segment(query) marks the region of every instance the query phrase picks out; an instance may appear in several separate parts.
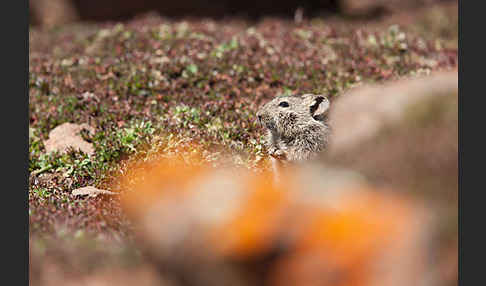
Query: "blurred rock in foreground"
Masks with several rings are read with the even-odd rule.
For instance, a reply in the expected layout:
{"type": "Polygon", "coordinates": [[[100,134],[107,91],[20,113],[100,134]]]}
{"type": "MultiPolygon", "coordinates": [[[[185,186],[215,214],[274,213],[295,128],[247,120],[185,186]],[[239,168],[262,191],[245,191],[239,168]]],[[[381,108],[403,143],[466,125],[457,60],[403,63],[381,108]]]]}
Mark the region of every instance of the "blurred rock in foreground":
{"type": "Polygon", "coordinates": [[[449,280],[457,283],[458,198],[458,76],[457,71],[435,73],[429,76],[403,80],[385,85],[374,85],[358,87],[339,97],[334,103],[330,115],[330,123],[334,131],[328,152],[322,159],[328,164],[356,171],[363,175],[371,182],[381,187],[404,193],[426,203],[438,218],[439,230],[436,243],[445,250],[435,258],[438,263],[447,263],[455,272],[449,280]]]}
{"type": "Polygon", "coordinates": [[[403,80],[383,85],[374,85],[358,87],[339,97],[334,103],[330,115],[330,123],[333,129],[333,135],[326,158],[327,162],[354,169],[372,178],[374,182],[392,185],[404,189],[413,190],[430,198],[456,201],[458,185],[458,78],[457,71],[439,73],[429,76],[403,80]]]}
{"type": "Polygon", "coordinates": [[[436,227],[434,215],[421,203],[369,184],[358,174],[345,170],[310,164],[290,170],[283,185],[274,185],[270,174],[256,173],[238,169],[214,170],[203,166],[188,167],[173,160],[162,160],[148,167],[133,171],[124,178],[124,184],[129,188],[122,200],[124,208],[138,230],[136,235],[145,252],[158,267],[163,276],[182,285],[410,285],[436,285],[438,269],[433,258],[439,250],[434,247],[436,227]]]}

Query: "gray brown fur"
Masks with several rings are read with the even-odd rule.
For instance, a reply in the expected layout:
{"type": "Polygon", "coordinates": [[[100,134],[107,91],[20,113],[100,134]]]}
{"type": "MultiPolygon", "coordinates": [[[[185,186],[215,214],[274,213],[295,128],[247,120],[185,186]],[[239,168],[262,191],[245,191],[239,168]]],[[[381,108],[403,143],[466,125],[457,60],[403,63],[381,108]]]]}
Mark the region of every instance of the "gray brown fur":
{"type": "Polygon", "coordinates": [[[278,160],[299,161],[307,160],[312,158],[327,147],[330,133],[327,116],[330,104],[328,98],[323,95],[303,94],[305,95],[279,96],[264,104],[257,113],[258,118],[261,124],[267,129],[266,142],[266,146],[270,155],[278,160]]]}

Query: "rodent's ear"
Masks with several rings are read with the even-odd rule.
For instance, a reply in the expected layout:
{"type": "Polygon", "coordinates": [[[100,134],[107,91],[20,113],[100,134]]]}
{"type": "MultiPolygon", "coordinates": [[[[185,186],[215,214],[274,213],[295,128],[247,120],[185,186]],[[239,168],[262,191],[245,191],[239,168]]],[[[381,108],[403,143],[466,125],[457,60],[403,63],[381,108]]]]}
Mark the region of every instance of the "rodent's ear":
{"type": "Polygon", "coordinates": [[[320,121],[324,120],[326,116],[330,106],[330,103],[326,96],[320,95],[316,95],[312,101],[311,100],[310,108],[310,112],[312,117],[316,120],[320,120],[320,121]]]}

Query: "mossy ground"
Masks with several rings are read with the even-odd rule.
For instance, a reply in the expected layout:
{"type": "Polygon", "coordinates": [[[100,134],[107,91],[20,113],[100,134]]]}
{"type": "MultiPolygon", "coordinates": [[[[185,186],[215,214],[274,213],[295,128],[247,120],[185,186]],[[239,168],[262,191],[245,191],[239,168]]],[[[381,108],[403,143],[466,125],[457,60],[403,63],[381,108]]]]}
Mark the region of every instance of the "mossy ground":
{"type": "Polygon", "coordinates": [[[236,162],[250,168],[266,168],[266,160],[261,142],[262,132],[254,116],[258,106],[275,95],[306,92],[327,94],[333,99],[358,83],[379,82],[456,67],[458,63],[457,48],[457,4],[427,8],[376,21],[360,22],[335,17],[328,19],[310,19],[298,24],[286,19],[265,19],[255,23],[242,20],[215,21],[198,19],[173,21],[149,14],[126,23],[74,24],[46,30],[31,28],[29,34],[29,172],[29,210],[31,239],[41,236],[61,237],[69,232],[71,238],[84,237],[85,233],[113,237],[121,241],[129,236],[129,225],[124,218],[117,197],[84,198],[71,196],[72,189],[89,185],[105,188],[117,188],[112,179],[131,161],[149,156],[155,151],[159,153],[181,151],[182,156],[189,156],[197,144],[206,161],[213,161],[228,152],[237,158],[236,162]],[[45,154],[43,142],[54,127],[65,122],[87,123],[96,128],[95,135],[84,134],[85,139],[93,143],[96,153],[93,157],[75,151],[65,154],[45,154]]]}

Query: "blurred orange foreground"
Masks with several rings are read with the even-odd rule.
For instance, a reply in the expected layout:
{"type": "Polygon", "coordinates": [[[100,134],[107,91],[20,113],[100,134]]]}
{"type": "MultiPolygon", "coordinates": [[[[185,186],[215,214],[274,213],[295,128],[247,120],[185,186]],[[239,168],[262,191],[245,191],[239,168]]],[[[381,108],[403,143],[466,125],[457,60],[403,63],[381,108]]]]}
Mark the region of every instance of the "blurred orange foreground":
{"type": "MultiPolygon", "coordinates": [[[[124,209],[136,226],[138,239],[144,246],[148,255],[174,272],[198,271],[197,267],[203,267],[205,271],[211,271],[209,265],[225,265],[238,276],[239,282],[233,284],[262,285],[434,285],[433,264],[429,263],[431,251],[429,243],[433,232],[430,217],[421,207],[406,199],[375,188],[352,177],[342,176],[341,183],[329,184],[327,177],[335,178],[338,171],[321,166],[291,169],[282,177],[287,179],[281,184],[275,185],[270,173],[256,173],[240,169],[214,169],[207,166],[190,166],[184,162],[173,159],[162,159],[156,162],[148,163],[130,171],[121,180],[125,190],[122,201],[124,209]]],[[[199,278],[191,283],[191,273],[176,273],[185,277],[185,283],[192,285],[207,285],[199,278]]],[[[218,284],[215,277],[208,284],[218,284]]],[[[213,276],[224,275],[215,270],[213,276]]]]}

